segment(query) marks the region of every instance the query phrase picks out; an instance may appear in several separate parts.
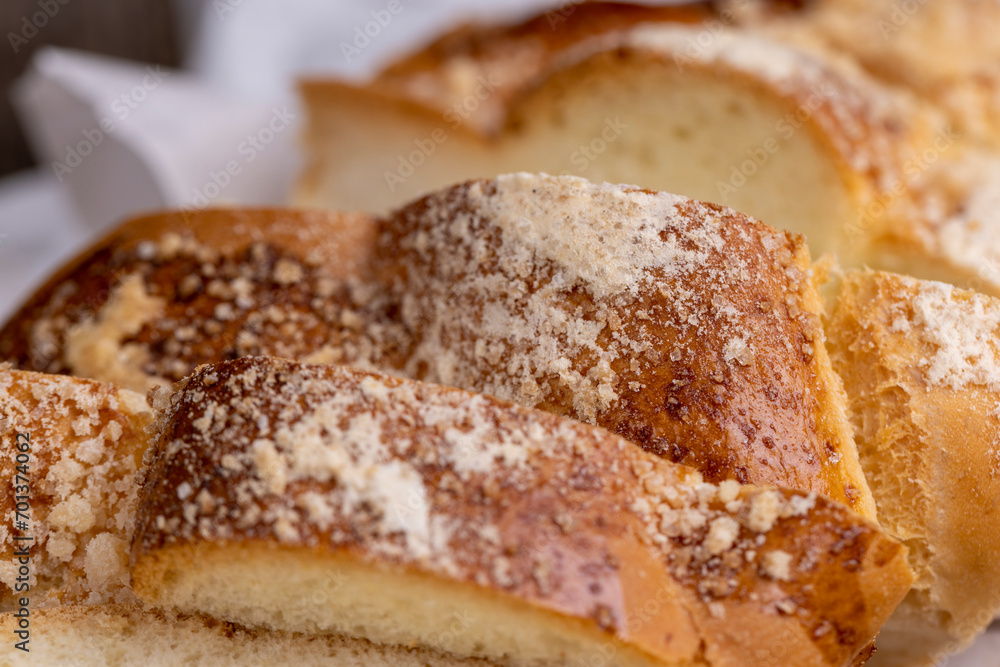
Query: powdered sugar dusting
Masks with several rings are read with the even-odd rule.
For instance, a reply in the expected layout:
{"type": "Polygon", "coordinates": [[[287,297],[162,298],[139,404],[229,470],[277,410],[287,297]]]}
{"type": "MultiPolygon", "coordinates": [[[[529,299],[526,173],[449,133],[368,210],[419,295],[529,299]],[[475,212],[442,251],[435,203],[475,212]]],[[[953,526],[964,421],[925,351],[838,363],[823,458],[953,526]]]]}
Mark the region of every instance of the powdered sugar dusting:
{"type": "MultiPolygon", "coordinates": [[[[136,491],[135,478],[146,442],[143,430],[149,419],[148,409],[140,396],[92,381],[0,369],[0,410],[4,451],[0,467],[12,485],[17,472],[17,433],[27,434],[30,447],[26,475],[31,498],[30,535],[35,538],[31,545],[31,603],[40,607],[75,603],[90,604],[133,601],[129,587],[128,546],[132,534],[136,491]]],[[[14,592],[18,576],[14,542],[11,530],[16,520],[12,492],[4,496],[0,554],[0,611],[17,607],[13,600],[24,595],[14,592]]]]}
{"type": "MultiPolygon", "coordinates": [[[[497,177],[495,196],[483,199],[482,213],[490,217],[509,239],[507,243],[541,255],[561,267],[570,281],[582,281],[598,298],[620,292],[638,290],[646,271],[655,267],[669,271],[687,269],[706,261],[705,251],[684,250],[660,236],[680,215],[676,205],[689,201],[685,198],[659,192],[627,191],[621,187],[608,184],[593,184],[579,177],[563,177],[557,180],[533,174],[519,173],[497,177]]],[[[705,245],[715,247],[721,244],[721,237],[706,230],[705,245]]],[[[479,195],[473,185],[472,197],[479,195]]]]}
{"type": "Polygon", "coordinates": [[[728,209],[667,194],[561,176],[514,174],[463,184],[429,196],[388,216],[380,243],[381,271],[391,277],[389,299],[402,305],[396,312],[415,342],[403,371],[409,377],[480,392],[606,427],[656,453],[705,471],[713,482],[732,477],[744,482],[807,488],[853,504],[854,498],[843,485],[856,458],[832,420],[813,414],[822,391],[822,335],[818,317],[809,301],[808,259],[802,241],[728,209]],[[740,397],[763,392],[769,400],[744,403],[740,397]],[[713,406],[741,402],[739,409],[719,410],[713,406]],[[824,466],[842,468],[827,478],[824,466]],[[801,378],[802,383],[789,387],[789,378],[801,378]]]}
{"type": "Polygon", "coordinates": [[[1000,306],[993,300],[983,295],[956,290],[953,286],[936,282],[921,282],[912,301],[912,322],[922,339],[936,349],[923,363],[927,379],[931,384],[947,386],[956,389],[974,385],[986,386],[1000,392],[1000,352],[997,341],[997,333],[1000,328],[1000,306]]]}

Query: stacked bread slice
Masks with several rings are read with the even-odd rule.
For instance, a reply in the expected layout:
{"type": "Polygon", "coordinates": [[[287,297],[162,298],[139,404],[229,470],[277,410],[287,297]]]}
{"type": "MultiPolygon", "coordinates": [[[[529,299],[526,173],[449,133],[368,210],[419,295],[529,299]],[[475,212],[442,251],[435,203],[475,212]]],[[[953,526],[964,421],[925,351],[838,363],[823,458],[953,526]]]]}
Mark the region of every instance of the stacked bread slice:
{"type": "Polygon", "coordinates": [[[164,412],[139,502],[132,583],[139,596],[153,603],[275,629],[364,635],[377,642],[424,646],[523,665],[580,663],[609,652],[617,665],[727,664],[772,650],[776,638],[791,636],[788,654],[796,664],[842,664],[852,659],[910,581],[902,548],[844,507],[806,493],[707,485],[695,472],[668,463],[605,431],[468,393],[331,366],[307,366],[264,359],[246,359],[201,369],[176,392],[164,412]],[[329,600],[312,596],[334,570],[342,579],[329,600]],[[455,618],[468,618],[465,630],[449,632],[455,618]]]}

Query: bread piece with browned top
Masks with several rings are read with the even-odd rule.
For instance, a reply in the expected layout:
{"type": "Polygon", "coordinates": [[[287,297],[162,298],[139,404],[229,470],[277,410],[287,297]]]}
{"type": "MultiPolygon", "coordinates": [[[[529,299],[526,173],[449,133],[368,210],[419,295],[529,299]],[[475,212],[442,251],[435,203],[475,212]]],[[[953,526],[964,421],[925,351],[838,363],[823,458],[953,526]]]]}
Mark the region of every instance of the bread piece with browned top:
{"type": "Polygon", "coordinates": [[[365,216],[267,211],[213,211],[169,214],[128,222],[42,288],[0,332],[0,353],[29,369],[82,374],[140,389],[181,378],[199,365],[262,352],[303,360],[363,365],[477,391],[602,425],[662,455],[698,468],[713,481],[728,479],[817,491],[874,518],[874,506],[857,462],[839,385],[826,360],[807,250],[799,237],[776,231],[730,210],[670,195],[565,177],[522,174],[458,186],[409,205],[379,221],[365,216]]]}
{"type": "Polygon", "coordinates": [[[0,611],[15,610],[26,597],[33,614],[35,608],[75,603],[125,602],[133,599],[129,587],[128,556],[137,486],[135,478],[146,449],[145,429],[153,417],[142,396],[95,381],[0,368],[0,473],[4,490],[0,497],[0,611]]]}
{"type": "Polygon", "coordinates": [[[846,665],[867,644],[911,583],[902,547],[848,509],[813,494],[702,483],[699,474],[666,461],[598,428],[465,392],[332,366],[313,366],[266,358],[248,358],[201,368],[168,399],[163,393],[157,434],[141,495],[133,553],[133,584],[140,597],[157,606],[196,611],[248,625],[317,633],[345,632],[379,642],[415,644],[522,665],[569,665],[603,657],[620,665],[765,665],[779,658],[797,665],[846,665]],[[311,594],[334,574],[341,578],[336,595],[318,603],[311,594]],[[463,633],[447,632],[454,613],[471,619],[463,633]]]}
{"type": "Polygon", "coordinates": [[[399,210],[387,218],[379,252],[379,274],[389,278],[402,320],[415,338],[406,368],[407,376],[488,394],[605,427],[670,460],[694,466],[713,482],[726,480],[798,488],[826,495],[872,518],[874,506],[857,458],[840,382],[831,369],[823,343],[819,298],[810,276],[809,254],[802,238],[769,227],[732,210],[668,194],[565,177],[518,174],[451,187],[399,210]]]}
{"type": "Polygon", "coordinates": [[[202,211],[173,211],[130,220],[101,239],[43,285],[0,331],[0,357],[28,370],[90,377],[139,391],[181,379],[199,364],[253,354],[267,354],[329,362],[355,362],[379,356],[378,351],[394,349],[389,330],[365,327],[372,319],[362,311],[368,301],[369,253],[375,233],[375,222],[365,214],[309,213],[284,210],[222,209],[202,211]]]}
{"type": "Polygon", "coordinates": [[[948,654],[964,648],[989,625],[1000,609],[1000,337],[1000,301],[946,285],[887,273],[849,272],[842,280],[827,327],[833,364],[845,381],[862,464],[876,500],[881,525],[909,545],[909,558],[917,577],[914,588],[880,635],[876,664],[895,667],[936,664],[948,654]]]}

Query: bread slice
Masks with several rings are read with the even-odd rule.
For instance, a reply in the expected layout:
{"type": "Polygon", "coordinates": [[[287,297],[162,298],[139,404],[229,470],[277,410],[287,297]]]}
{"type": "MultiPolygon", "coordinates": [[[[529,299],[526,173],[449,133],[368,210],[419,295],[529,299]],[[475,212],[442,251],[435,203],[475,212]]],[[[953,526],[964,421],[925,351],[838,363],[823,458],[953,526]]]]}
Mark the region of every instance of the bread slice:
{"type": "Polygon", "coordinates": [[[169,212],[130,220],[83,253],[40,288],[0,331],[0,355],[24,369],[90,377],[142,392],[181,379],[199,364],[251,354],[270,354],[347,362],[370,358],[370,349],[392,349],[389,343],[375,345],[370,336],[392,336],[384,330],[361,330],[361,325],[370,319],[354,311],[368,299],[365,286],[368,254],[375,232],[374,222],[365,215],[237,209],[169,212]]]}
{"type": "Polygon", "coordinates": [[[830,496],[873,519],[874,507],[857,458],[839,379],[832,373],[823,343],[820,300],[810,278],[809,256],[801,237],[777,231],[732,210],[671,195],[619,186],[592,184],[580,178],[519,174],[454,186],[391,214],[381,237],[379,274],[393,279],[392,297],[415,341],[405,369],[408,376],[488,394],[605,427],[668,459],[698,468],[711,483],[726,480],[804,489],[830,496]]]}
{"type": "MultiPolygon", "coordinates": [[[[203,616],[181,616],[134,605],[61,606],[32,612],[29,629],[28,654],[18,650],[9,640],[0,645],[0,667],[29,663],[70,667],[105,667],[109,665],[142,665],[148,667],[243,667],[289,664],[313,667],[490,667],[487,661],[462,659],[421,649],[378,645],[362,640],[337,636],[309,636],[244,628],[203,616]]],[[[7,637],[16,637],[17,619],[10,613],[0,615],[0,631],[7,637]]]]}
{"type": "Polygon", "coordinates": [[[0,612],[20,608],[20,599],[28,599],[31,609],[59,604],[125,601],[133,599],[129,587],[128,556],[136,491],[135,477],[146,448],[145,427],[151,422],[151,413],[142,396],[89,380],[1,369],[0,377],[0,436],[5,446],[0,462],[0,474],[8,490],[0,496],[0,612]]]}
{"type": "Polygon", "coordinates": [[[463,25],[445,33],[424,48],[387,65],[372,82],[372,88],[415,101],[456,125],[461,124],[488,135],[502,122],[508,104],[533,85],[535,76],[553,66],[566,49],[575,47],[579,42],[601,37],[612,40],[622,33],[641,24],[663,24],[702,25],[716,17],[716,12],[705,2],[656,6],[587,0],[583,2],[557,7],[512,25],[463,25]]]}
{"type": "Polygon", "coordinates": [[[908,159],[934,137],[932,117],[868,80],[861,72],[832,67],[800,50],[743,33],[716,31],[713,26],[666,23],[580,40],[541,62],[522,63],[509,53],[506,62],[491,53],[480,58],[463,53],[435,61],[440,68],[459,67],[471,60],[476,71],[493,72],[502,81],[507,70],[527,69],[516,76],[517,94],[499,85],[496,91],[482,83],[469,97],[495,107],[499,98],[504,106],[489,113],[492,124],[479,117],[467,119],[428,101],[422,70],[408,84],[401,74],[362,87],[321,80],[307,81],[301,89],[309,114],[307,134],[309,164],[292,199],[299,205],[380,211],[459,180],[516,171],[578,174],[593,180],[630,183],[727,205],[778,227],[806,234],[816,254],[835,250],[857,262],[865,261],[867,244],[890,224],[884,199],[892,199],[891,209],[911,208],[906,188],[908,159]]]}
{"type": "Polygon", "coordinates": [[[849,272],[843,280],[827,326],[832,362],[846,384],[862,464],[876,500],[881,525],[908,544],[910,562],[918,577],[914,588],[880,635],[876,665],[899,666],[931,665],[968,645],[1000,611],[1000,453],[1000,346],[1000,303],[996,299],[935,283],[885,273],[849,272]]]}
{"type": "Polygon", "coordinates": [[[843,506],[807,493],[701,483],[699,474],[664,461],[598,428],[464,392],[332,366],[313,366],[266,358],[247,358],[200,368],[164,405],[142,492],[133,552],[133,584],[137,594],[152,605],[286,631],[361,635],[376,643],[418,645],[520,665],[568,665],[599,658],[623,665],[769,664],[776,651],[796,665],[844,665],[867,644],[911,583],[902,547],[843,506]],[[319,601],[312,595],[335,578],[335,594],[319,601]],[[449,631],[456,613],[469,622],[462,632],[449,631]]]}

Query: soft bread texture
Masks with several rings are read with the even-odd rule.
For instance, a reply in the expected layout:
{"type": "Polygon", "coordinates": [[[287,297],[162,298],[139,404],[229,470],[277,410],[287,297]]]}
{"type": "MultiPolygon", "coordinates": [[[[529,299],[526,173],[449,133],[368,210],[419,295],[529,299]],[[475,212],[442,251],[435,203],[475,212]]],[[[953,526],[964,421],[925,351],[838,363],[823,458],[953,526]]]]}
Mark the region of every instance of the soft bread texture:
{"type": "Polygon", "coordinates": [[[183,378],[200,363],[259,353],[301,358],[316,353],[316,361],[354,362],[379,356],[371,351],[393,348],[389,343],[375,343],[366,336],[392,335],[382,330],[359,331],[357,323],[371,318],[355,312],[359,302],[367,300],[364,285],[375,228],[373,221],[364,215],[264,210],[222,210],[171,212],[130,220],[88,249],[40,288],[0,331],[0,355],[25,369],[90,377],[142,392],[183,378]],[[336,350],[337,358],[323,357],[323,347],[336,350]]]}
{"type": "Polygon", "coordinates": [[[897,667],[933,664],[970,643],[1000,611],[1000,506],[1000,350],[997,343],[1000,326],[1000,301],[938,283],[870,271],[848,273],[843,279],[827,327],[832,361],[846,384],[861,460],[876,499],[880,523],[909,546],[909,558],[917,577],[914,588],[879,636],[880,651],[873,664],[897,667]]]}
{"type": "Polygon", "coordinates": [[[457,186],[377,220],[360,216],[308,215],[270,211],[220,211],[191,214],[187,229],[178,214],[131,221],[39,291],[0,333],[0,349],[25,368],[87,374],[135,387],[153,386],[188,374],[198,365],[264,352],[303,360],[363,365],[492,395],[602,425],[669,459],[697,467],[713,482],[728,480],[817,491],[874,519],[874,504],[858,463],[839,381],[831,372],[822,341],[819,299],[809,277],[809,257],[802,240],[731,211],[669,195],[563,177],[520,174],[457,186]],[[80,348],[102,350],[115,363],[82,365],[80,348]],[[254,242],[236,233],[245,219],[259,232],[254,242]],[[144,318],[133,301],[155,304],[144,318]],[[183,285],[188,279],[199,288],[189,295],[183,285]],[[135,323],[126,332],[123,313],[135,323]],[[112,269],[125,277],[117,287],[112,269]],[[495,259],[482,264],[480,251],[495,259]]]}
{"type": "MultiPolygon", "coordinates": [[[[739,33],[712,35],[711,47],[690,52],[706,29],[697,25],[645,25],[565,47],[561,56],[527,76],[515,95],[503,90],[504,109],[490,126],[443,113],[398,80],[394,87],[379,83],[364,87],[324,81],[306,82],[301,90],[309,109],[310,162],[293,200],[299,205],[383,211],[412,197],[470,176],[490,177],[510,170],[584,174],[590,179],[632,183],[731,206],[776,226],[806,234],[821,251],[863,254],[863,247],[850,240],[867,237],[884,219],[867,211],[877,195],[901,180],[911,135],[920,132],[919,114],[897,109],[898,102],[858,77],[851,78],[792,48],[739,33]],[[350,152],[364,155],[360,166],[335,159],[350,152]]],[[[485,70],[499,67],[491,57],[475,63],[485,70]]],[[[495,105],[489,89],[483,94],[495,105]]],[[[453,56],[457,64],[469,57],[453,56]]]]}
{"type": "Polygon", "coordinates": [[[17,608],[17,600],[27,596],[33,608],[72,603],[96,603],[132,600],[128,572],[128,553],[132,535],[133,502],[136,496],[135,477],[147,445],[144,429],[151,422],[151,413],[142,396],[95,381],[11,370],[3,367],[0,371],[0,436],[4,445],[0,469],[8,489],[0,498],[0,612],[17,608]],[[29,590],[20,589],[17,548],[29,547],[29,590]],[[27,495],[28,511],[18,512],[16,495],[27,495]],[[16,434],[28,434],[29,452],[20,452],[16,443],[26,441],[16,434]],[[27,514],[26,529],[18,530],[15,523],[27,514]],[[28,454],[27,463],[17,461],[18,454],[28,454]],[[31,541],[18,540],[18,536],[31,536],[31,541]]]}
{"type": "MultiPolygon", "coordinates": [[[[247,629],[203,616],[183,616],[133,605],[109,605],[68,606],[32,612],[28,655],[15,649],[10,641],[0,645],[0,667],[11,667],[23,664],[58,665],[62,667],[123,667],[134,665],[149,667],[242,667],[286,664],[316,667],[491,667],[488,661],[458,658],[421,649],[378,645],[359,639],[334,636],[311,636],[247,629]]],[[[0,615],[0,632],[9,637],[17,628],[17,620],[10,613],[0,615]]]]}
{"type": "Polygon", "coordinates": [[[878,269],[944,281],[1000,296],[1000,83],[1000,48],[993,32],[1000,21],[1000,3],[976,0],[956,0],[952,2],[894,2],[890,0],[812,0],[789,12],[788,4],[769,0],[721,2],[721,11],[730,13],[730,25],[810,53],[839,69],[861,69],[884,90],[913,99],[923,110],[934,110],[936,130],[916,135],[914,155],[905,161],[899,187],[883,190],[867,214],[886,206],[893,208],[890,224],[879,225],[864,215],[859,235],[867,246],[865,263],[878,269]]]}
{"type": "Polygon", "coordinates": [[[729,209],[635,188],[593,184],[578,178],[518,174],[452,187],[401,209],[388,218],[381,239],[379,273],[392,279],[391,296],[415,341],[405,369],[408,376],[485,393],[603,426],[670,460],[694,466],[713,482],[728,480],[817,491],[874,518],[873,504],[853,445],[840,382],[831,370],[823,343],[819,298],[811,281],[808,253],[801,237],[775,230],[729,209]]]}
{"type": "Polygon", "coordinates": [[[210,614],[240,623],[293,631],[362,633],[371,640],[426,645],[462,654],[492,657],[514,665],[562,665],[602,656],[620,665],[759,665],[784,661],[799,665],[847,665],[865,646],[911,584],[903,547],[842,506],[811,494],[702,483],[698,474],[652,455],[598,428],[464,392],[332,366],[313,366],[266,358],[248,358],[201,368],[170,397],[157,397],[162,410],[139,505],[133,555],[133,584],[140,597],[155,605],[210,614]],[[336,593],[319,603],[311,595],[339,574],[336,593]],[[455,612],[471,619],[462,633],[444,633],[455,612]]]}

